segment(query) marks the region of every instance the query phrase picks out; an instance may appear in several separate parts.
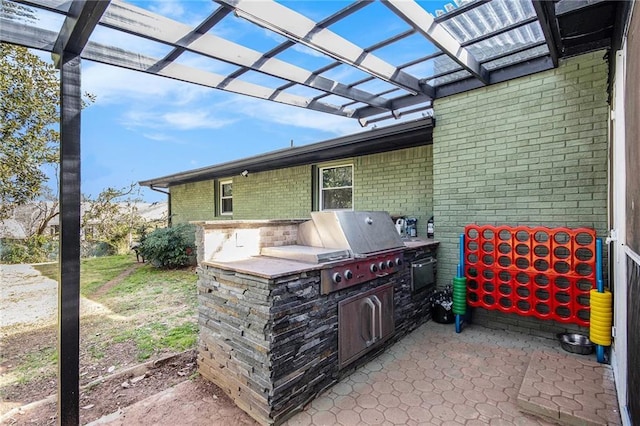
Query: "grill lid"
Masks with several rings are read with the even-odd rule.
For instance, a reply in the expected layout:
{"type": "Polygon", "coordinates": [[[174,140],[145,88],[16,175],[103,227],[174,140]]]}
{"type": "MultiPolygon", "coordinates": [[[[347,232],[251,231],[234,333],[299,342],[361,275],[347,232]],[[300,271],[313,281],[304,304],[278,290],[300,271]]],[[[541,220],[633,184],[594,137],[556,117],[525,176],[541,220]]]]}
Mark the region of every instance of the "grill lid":
{"type": "Polygon", "coordinates": [[[380,211],[323,211],[311,213],[312,220],[301,224],[299,228],[298,237],[301,244],[319,247],[348,250],[355,256],[365,256],[372,253],[405,247],[388,212],[380,211]]]}
{"type": "Polygon", "coordinates": [[[330,249],[320,247],[316,247],[296,245],[290,245],[284,246],[265,247],[261,249],[261,255],[293,260],[309,263],[322,263],[346,259],[350,258],[350,254],[348,250],[330,249]]]}

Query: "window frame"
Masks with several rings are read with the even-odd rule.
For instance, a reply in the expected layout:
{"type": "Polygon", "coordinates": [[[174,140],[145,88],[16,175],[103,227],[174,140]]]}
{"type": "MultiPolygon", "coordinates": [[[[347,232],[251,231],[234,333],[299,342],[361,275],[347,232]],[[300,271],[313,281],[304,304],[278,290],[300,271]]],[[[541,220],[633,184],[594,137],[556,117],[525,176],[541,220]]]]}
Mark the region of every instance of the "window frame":
{"type": "Polygon", "coordinates": [[[221,216],[228,216],[233,215],[233,195],[229,196],[224,196],[223,186],[230,184],[233,192],[233,179],[225,179],[219,181],[218,190],[219,188],[219,195],[218,199],[219,207],[219,211],[221,216]],[[230,199],[232,204],[231,211],[224,211],[224,205],[223,200],[227,200],[230,199]]]}
{"type": "Polygon", "coordinates": [[[354,174],[354,170],[355,168],[353,163],[339,163],[337,164],[330,164],[318,166],[317,180],[318,179],[316,188],[318,195],[318,211],[354,211],[354,195],[355,191],[354,174]],[[324,191],[327,189],[344,189],[349,187],[351,190],[351,208],[333,209],[324,209],[324,191]],[[338,187],[328,188],[323,188],[323,171],[330,169],[335,169],[342,167],[351,167],[351,185],[338,187]]]}

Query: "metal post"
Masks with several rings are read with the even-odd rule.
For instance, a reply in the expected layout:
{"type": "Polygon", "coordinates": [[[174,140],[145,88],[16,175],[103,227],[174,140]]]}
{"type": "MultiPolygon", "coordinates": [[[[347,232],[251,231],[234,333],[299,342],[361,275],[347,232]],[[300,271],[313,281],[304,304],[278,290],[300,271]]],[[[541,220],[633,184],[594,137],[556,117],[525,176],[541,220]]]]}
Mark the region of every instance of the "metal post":
{"type": "Polygon", "coordinates": [[[81,62],[79,54],[63,52],[60,59],[61,102],[60,109],[60,221],[61,230],[59,263],[60,273],[58,296],[58,352],[59,356],[58,367],[58,418],[61,425],[79,425],[79,324],[80,278],[80,166],[81,90],[80,68],[81,62]]]}

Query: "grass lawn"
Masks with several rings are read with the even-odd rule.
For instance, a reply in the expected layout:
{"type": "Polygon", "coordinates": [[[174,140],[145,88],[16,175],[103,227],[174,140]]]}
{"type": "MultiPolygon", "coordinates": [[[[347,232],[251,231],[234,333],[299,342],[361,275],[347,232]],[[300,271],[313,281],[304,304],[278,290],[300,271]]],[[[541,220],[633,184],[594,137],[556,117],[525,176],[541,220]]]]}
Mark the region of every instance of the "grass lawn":
{"type": "MultiPolygon", "coordinates": [[[[132,255],[115,255],[95,258],[81,259],[81,273],[80,277],[81,283],[81,294],[88,298],[95,290],[116,277],[137,262],[132,255]]],[[[51,264],[34,265],[34,268],[40,271],[43,275],[58,281],[58,263],[49,263],[51,264]]]]}
{"type": "MultiPolygon", "coordinates": [[[[160,270],[148,264],[137,264],[134,256],[124,255],[83,259],[81,265],[81,295],[93,302],[102,305],[101,313],[83,317],[80,321],[81,382],[88,382],[115,369],[136,364],[149,358],[194,348],[197,340],[197,302],[196,285],[197,277],[192,267],[181,270],[160,270]]],[[[34,393],[38,394],[38,387],[55,379],[57,366],[56,326],[50,326],[6,337],[6,348],[11,348],[0,356],[0,361],[10,366],[0,381],[0,393],[10,391],[12,386],[32,386],[34,393]]],[[[54,279],[58,277],[58,264],[35,265],[42,274],[54,279]]]]}

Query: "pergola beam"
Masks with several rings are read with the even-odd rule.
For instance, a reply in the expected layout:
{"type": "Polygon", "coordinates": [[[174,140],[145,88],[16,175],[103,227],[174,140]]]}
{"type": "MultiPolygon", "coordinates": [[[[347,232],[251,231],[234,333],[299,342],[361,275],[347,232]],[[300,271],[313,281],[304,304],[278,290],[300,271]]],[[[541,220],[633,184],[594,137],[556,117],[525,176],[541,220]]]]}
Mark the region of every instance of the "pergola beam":
{"type": "Polygon", "coordinates": [[[391,84],[395,85],[413,94],[423,93],[428,95],[432,94],[432,88],[423,84],[416,78],[400,70],[326,28],[319,28],[313,21],[298,13],[282,5],[271,0],[256,1],[248,0],[215,0],[234,9],[237,15],[253,23],[283,36],[295,42],[306,46],[333,58],[343,63],[348,64],[391,84]]]}
{"type": "MultiPolygon", "coordinates": [[[[386,109],[389,101],[362,90],[350,88],[338,82],[321,76],[315,75],[309,71],[279,59],[271,57],[266,58],[259,52],[211,34],[201,34],[196,37],[192,28],[188,26],[118,0],[114,2],[102,20],[101,25],[174,46],[215,59],[263,73],[309,87],[352,99],[381,108],[386,109]]],[[[168,65],[165,61],[161,61],[157,69],[168,65]]],[[[231,76],[228,81],[235,79],[231,76]]]]}
{"type": "Polygon", "coordinates": [[[488,71],[483,67],[477,59],[452,36],[448,32],[441,24],[436,23],[434,18],[418,4],[413,1],[403,0],[383,0],[384,4],[398,16],[428,39],[452,59],[485,84],[489,83],[488,71]]]}
{"type": "Polygon", "coordinates": [[[54,46],[54,53],[68,52],[66,53],[79,55],[88,42],[89,38],[108,6],[111,0],[74,0],[71,5],[65,19],[54,46]]]}
{"type": "Polygon", "coordinates": [[[557,22],[555,14],[555,2],[542,0],[532,0],[532,4],[534,8],[548,47],[554,68],[558,66],[559,50],[559,46],[561,46],[561,38],[557,26],[557,22]]]}
{"type": "MultiPolygon", "coordinates": [[[[269,56],[214,35],[205,33],[231,11],[227,7],[221,7],[215,11],[199,25],[195,29],[189,26],[119,0],[114,0],[101,20],[99,25],[172,46],[173,50],[161,60],[157,61],[152,71],[158,72],[169,65],[185,51],[191,52],[242,67],[243,72],[235,72],[227,78],[227,83],[247,70],[253,70],[298,84],[364,103],[385,110],[390,110],[388,100],[357,88],[353,88],[273,57],[276,53],[269,56]]],[[[65,13],[65,3],[58,1],[52,5],[46,0],[28,0],[24,3],[38,6],[47,4],[48,9],[60,13],[65,13]]]]}
{"type": "MultiPolygon", "coordinates": [[[[355,111],[331,104],[314,101],[313,99],[291,94],[279,92],[275,89],[237,80],[226,82],[226,77],[221,75],[175,63],[156,71],[155,66],[161,59],[146,56],[110,46],[89,42],[82,53],[82,58],[92,61],[173,79],[256,98],[346,117],[351,117],[355,111]]],[[[24,32],[36,34],[38,39],[43,41],[36,43],[40,46],[52,45],[57,33],[50,31],[31,27],[5,19],[0,19],[3,30],[2,35],[2,40],[30,47],[38,47],[20,42],[27,41],[20,37],[13,36],[9,39],[5,40],[5,30],[8,35],[24,32]]]]}

